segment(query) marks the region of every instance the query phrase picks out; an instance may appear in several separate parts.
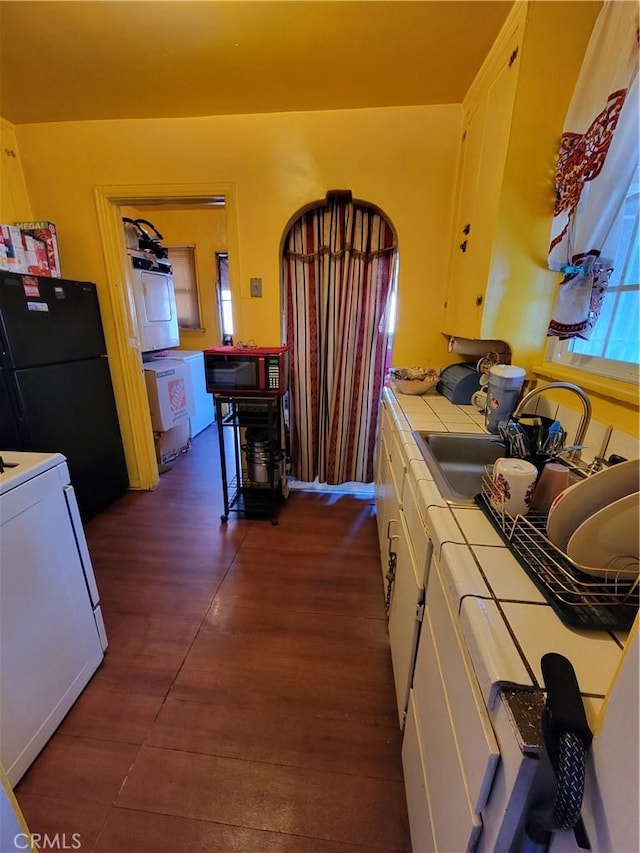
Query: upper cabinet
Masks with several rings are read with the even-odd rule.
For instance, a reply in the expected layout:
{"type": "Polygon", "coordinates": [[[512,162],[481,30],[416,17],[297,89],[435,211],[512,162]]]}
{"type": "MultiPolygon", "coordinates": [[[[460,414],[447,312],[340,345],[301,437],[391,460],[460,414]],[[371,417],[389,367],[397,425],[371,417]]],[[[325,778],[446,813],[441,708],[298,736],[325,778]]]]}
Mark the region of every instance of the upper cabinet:
{"type": "Polygon", "coordinates": [[[463,104],[464,119],[458,177],[458,195],[456,200],[449,283],[445,307],[445,331],[469,338],[482,337],[485,292],[491,259],[491,252],[499,205],[518,77],[520,45],[524,13],[522,8],[517,20],[504,29],[463,104]]]}
{"type": "Polygon", "coordinates": [[[555,163],[564,120],[588,40],[602,2],[518,0],[463,102],[463,123],[454,218],[452,224],[449,273],[441,332],[462,337],[505,340],[510,344],[515,362],[529,368],[539,359],[558,276],[547,268],[546,259],[553,205],[555,163]]]}

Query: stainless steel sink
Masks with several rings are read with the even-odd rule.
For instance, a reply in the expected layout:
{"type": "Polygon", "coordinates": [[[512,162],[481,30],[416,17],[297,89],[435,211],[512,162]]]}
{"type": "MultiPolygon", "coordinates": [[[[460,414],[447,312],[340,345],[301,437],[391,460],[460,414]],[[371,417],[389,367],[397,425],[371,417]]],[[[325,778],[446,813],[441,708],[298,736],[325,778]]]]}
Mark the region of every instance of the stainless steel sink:
{"type": "Polygon", "coordinates": [[[442,433],[418,430],[412,433],[440,492],[445,500],[454,503],[473,503],[473,497],[481,491],[482,479],[485,472],[485,466],[493,464],[497,458],[505,456],[505,446],[496,436],[478,433],[442,433]]]}

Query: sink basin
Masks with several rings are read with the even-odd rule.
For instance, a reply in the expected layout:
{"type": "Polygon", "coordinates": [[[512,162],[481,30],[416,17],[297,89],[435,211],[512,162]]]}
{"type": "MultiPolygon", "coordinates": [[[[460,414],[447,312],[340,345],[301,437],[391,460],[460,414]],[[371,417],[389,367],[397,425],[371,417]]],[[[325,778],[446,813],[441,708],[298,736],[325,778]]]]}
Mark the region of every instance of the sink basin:
{"type": "Polygon", "coordinates": [[[485,466],[493,464],[496,459],[506,455],[505,446],[496,436],[478,433],[444,433],[418,430],[412,433],[440,492],[445,500],[454,503],[473,503],[474,496],[480,492],[485,471],[485,466]]]}

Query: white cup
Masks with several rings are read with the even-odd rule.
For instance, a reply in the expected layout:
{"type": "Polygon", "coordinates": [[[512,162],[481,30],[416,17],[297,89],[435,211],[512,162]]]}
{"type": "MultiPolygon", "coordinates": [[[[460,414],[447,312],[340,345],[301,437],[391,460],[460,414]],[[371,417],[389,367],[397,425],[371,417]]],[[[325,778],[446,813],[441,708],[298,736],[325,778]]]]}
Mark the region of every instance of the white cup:
{"type": "Polygon", "coordinates": [[[480,412],[484,412],[486,408],[487,402],[487,393],[486,388],[475,392],[472,396],[471,401],[472,405],[479,409],[480,412]]]}
{"type": "Polygon", "coordinates": [[[536,482],[538,473],[535,465],[522,459],[514,458],[498,458],[494,464],[491,492],[491,505],[498,512],[507,514],[511,516],[526,515],[530,508],[531,498],[536,482]]]}

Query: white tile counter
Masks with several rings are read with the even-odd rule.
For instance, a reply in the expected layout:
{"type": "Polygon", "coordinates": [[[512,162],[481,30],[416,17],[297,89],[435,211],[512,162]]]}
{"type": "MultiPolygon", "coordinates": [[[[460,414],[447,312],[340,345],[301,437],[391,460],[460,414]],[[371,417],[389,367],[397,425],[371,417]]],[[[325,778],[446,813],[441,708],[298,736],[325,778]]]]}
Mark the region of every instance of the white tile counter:
{"type": "Polygon", "coordinates": [[[456,406],[435,392],[419,397],[396,394],[386,387],[382,397],[392,413],[394,422],[402,432],[402,448],[405,465],[417,485],[418,508],[433,541],[434,554],[438,557],[450,601],[457,611],[461,629],[488,710],[494,706],[499,689],[511,685],[527,688],[543,688],[539,659],[547,652],[557,652],[566,656],[573,664],[591,726],[609,688],[621,658],[626,635],[619,632],[578,630],[564,624],[527,575],[479,507],[449,505],[442,498],[410,430],[424,429],[447,432],[484,432],[484,417],[473,406],[456,406]]]}

